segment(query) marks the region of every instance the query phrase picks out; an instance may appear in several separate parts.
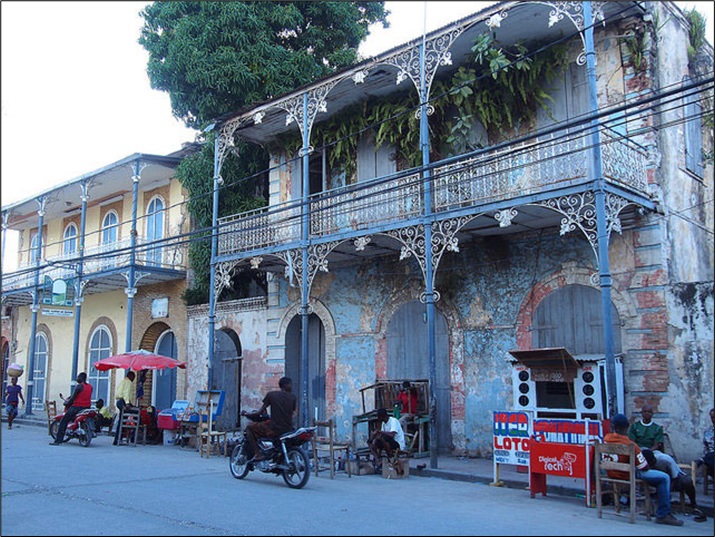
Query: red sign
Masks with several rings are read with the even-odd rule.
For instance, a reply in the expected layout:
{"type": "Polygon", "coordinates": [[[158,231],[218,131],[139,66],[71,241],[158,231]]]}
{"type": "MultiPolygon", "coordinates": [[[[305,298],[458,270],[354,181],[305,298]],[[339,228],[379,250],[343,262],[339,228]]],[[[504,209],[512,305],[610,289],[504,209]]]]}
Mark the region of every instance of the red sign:
{"type": "Polygon", "coordinates": [[[586,448],[582,446],[571,444],[532,442],[530,446],[530,469],[532,473],[553,475],[577,478],[586,478],[586,448]]]}

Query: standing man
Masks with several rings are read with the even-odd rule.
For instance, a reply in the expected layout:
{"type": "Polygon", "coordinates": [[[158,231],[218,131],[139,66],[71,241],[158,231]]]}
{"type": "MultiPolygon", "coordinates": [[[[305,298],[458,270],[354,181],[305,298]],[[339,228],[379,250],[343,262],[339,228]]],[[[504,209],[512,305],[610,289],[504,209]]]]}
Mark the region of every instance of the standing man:
{"type": "Polygon", "coordinates": [[[381,471],[381,458],[382,450],[386,451],[388,458],[392,459],[398,450],[405,450],[405,440],[403,431],[399,421],[395,417],[389,416],[385,408],[377,409],[378,427],[373,431],[368,442],[370,450],[374,458],[374,463],[376,471],[381,471]]]}
{"type": "Polygon", "coordinates": [[[76,379],[77,384],[71,396],[65,400],[64,404],[65,408],[65,413],[59,424],[57,435],[55,439],[50,445],[62,445],[64,436],[68,423],[74,419],[78,413],[85,409],[90,408],[91,404],[93,387],[86,383],[87,376],[85,372],[80,372],[76,379]]]}
{"type": "Polygon", "coordinates": [[[265,459],[258,446],[257,439],[264,437],[276,437],[289,431],[293,430],[293,416],[297,407],[297,398],[292,392],[292,380],[288,377],[282,377],[279,381],[279,390],[269,392],[264,398],[262,406],[257,412],[249,413],[242,411],[241,415],[255,417],[263,415],[269,406],[271,410],[269,420],[251,423],[246,427],[247,435],[252,447],[254,456],[252,461],[257,462],[265,459]]]}
{"type": "Polygon", "coordinates": [[[19,400],[22,400],[23,405],[26,405],[22,392],[22,387],[17,384],[17,377],[11,377],[11,385],[6,386],[5,393],[7,409],[8,423],[8,429],[12,429],[12,424],[18,413],[18,408],[19,400]]]}
{"type": "Polygon", "coordinates": [[[123,413],[123,409],[127,406],[133,406],[135,391],[133,382],[136,376],[133,371],[128,371],[116,390],[116,406],[119,412],[118,418],[119,420],[116,429],[113,445],[118,445],[123,413]]]}

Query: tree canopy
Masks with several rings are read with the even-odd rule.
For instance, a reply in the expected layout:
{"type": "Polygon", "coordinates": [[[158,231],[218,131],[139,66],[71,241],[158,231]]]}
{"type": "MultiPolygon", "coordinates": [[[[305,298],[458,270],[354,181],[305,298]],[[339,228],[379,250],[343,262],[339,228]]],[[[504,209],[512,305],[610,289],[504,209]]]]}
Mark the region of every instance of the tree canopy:
{"type": "MultiPolygon", "coordinates": [[[[149,53],[147,71],[152,88],[169,93],[173,115],[192,128],[200,131],[218,117],[274,98],[355,63],[358,59],[358,46],[368,36],[370,24],[379,22],[388,27],[384,2],[292,2],[262,1],[252,2],[159,1],[149,4],[140,14],[144,20],[139,42],[149,53]]],[[[189,195],[189,210],[195,230],[203,230],[190,245],[189,259],[194,273],[192,285],[183,296],[188,304],[206,303],[209,293],[210,234],[212,213],[213,133],[209,133],[200,152],[182,160],[176,174],[189,195]]],[[[227,160],[220,172],[227,186],[221,191],[219,212],[223,215],[240,213],[266,204],[268,155],[263,148],[241,144],[238,156],[227,160]]],[[[246,275],[239,275],[226,297],[237,298],[246,286],[246,275]]]]}
{"type": "Polygon", "coordinates": [[[368,27],[377,21],[387,28],[385,2],[315,2],[311,1],[281,2],[277,1],[235,2],[158,1],[150,4],[141,12],[144,22],[139,42],[149,53],[147,72],[152,88],[169,92],[173,114],[191,128],[201,129],[218,116],[270,99],[355,63],[358,58],[356,49],[369,33],[368,27]]]}

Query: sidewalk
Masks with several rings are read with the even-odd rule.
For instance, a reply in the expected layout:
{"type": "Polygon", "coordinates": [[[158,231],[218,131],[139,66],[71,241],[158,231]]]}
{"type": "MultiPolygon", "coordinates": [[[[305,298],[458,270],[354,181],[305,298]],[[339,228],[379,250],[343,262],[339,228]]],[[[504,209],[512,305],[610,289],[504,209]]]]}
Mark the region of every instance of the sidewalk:
{"type": "MultiPolygon", "coordinates": [[[[423,477],[434,477],[449,480],[477,483],[490,484],[494,482],[494,470],[492,460],[484,458],[474,458],[447,456],[439,456],[437,462],[437,468],[430,468],[430,457],[408,459],[410,463],[410,476],[423,477]]],[[[583,498],[585,503],[585,480],[576,478],[569,478],[557,476],[547,476],[547,497],[551,495],[583,498]]],[[[519,472],[516,466],[510,465],[499,465],[499,481],[503,487],[528,491],[529,476],[527,472],[519,472]]],[[[696,484],[696,496],[699,506],[709,518],[708,523],[712,523],[714,515],[712,487],[707,496],[702,494],[703,487],[700,477],[696,484]]],[[[21,415],[13,422],[22,427],[26,426],[47,427],[47,422],[45,417],[38,414],[29,418],[21,415]]],[[[673,493],[673,511],[676,516],[691,518],[691,514],[681,515],[679,501],[679,493],[673,493]]],[[[686,497],[686,511],[689,507],[689,502],[686,497]]]]}
{"type": "MultiPolygon", "coordinates": [[[[430,468],[430,458],[422,458],[410,459],[410,476],[438,477],[444,479],[490,484],[494,483],[494,470],[492,460],[484,458],[475,458],[444,456],[439,456],[437,462],[437,469],[430,468]]],[[[558,476],[547,476],[547,495],[557,495],[584,498],[585,503],[585,480],[576,478],[569,478],[558,476]]],[[[499,465],[499,480],[502,486],[510,488],[529,490],[529,475],[518,471],[517,466],[509,465],[499,465]]],[[[713,514],[713,491],[711,487],[707,496],[703,495],[703,484],[699,477],[696,483],[696,498],[699,506],[712,522],[713,514]]],[[[679,493],[673,493],[673,512],[678,517],[693,517],[689,513],[685,515],[680,514],[679,493]]],[[[685,503],[687,512],[689,509],[689,501],[686,496],[685,503]]]]}

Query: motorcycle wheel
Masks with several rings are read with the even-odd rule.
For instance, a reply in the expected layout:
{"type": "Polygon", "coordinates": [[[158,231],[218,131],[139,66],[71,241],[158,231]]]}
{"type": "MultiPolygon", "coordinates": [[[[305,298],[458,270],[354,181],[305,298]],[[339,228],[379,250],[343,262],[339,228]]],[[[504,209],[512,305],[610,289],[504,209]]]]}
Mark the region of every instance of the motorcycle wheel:
{"type": "Polygon", "coordinates": [[[234,478],[239,479],[245,478],[249,472],[248,458],[245,441],[241,441],[235,445],[231,453],[229,463],[230,471],[234,478]]]}
{"type": "Polygon", "coordinates": [[[83,433],[78,435],[78,439],[79,443],[82,447],[89,447],[93,436],[92,428],[92,424],[85,422],[82,427],[83,433]]]}
{"type": "Polygon", "coordinates": [[[51,436],[54,440],[56,440],[59,427],[59,420],[56,420],[51,423],[49,431],[51,436]]]}
{"type": "Polygon", "coordinates": [[[293,448],[288,450],[288,470],[283,471],[283,479],[290,488],[299,489],[306,485],[310,476],[310,468],[308,458],[304,451],[299,448],[293,448]]]}

